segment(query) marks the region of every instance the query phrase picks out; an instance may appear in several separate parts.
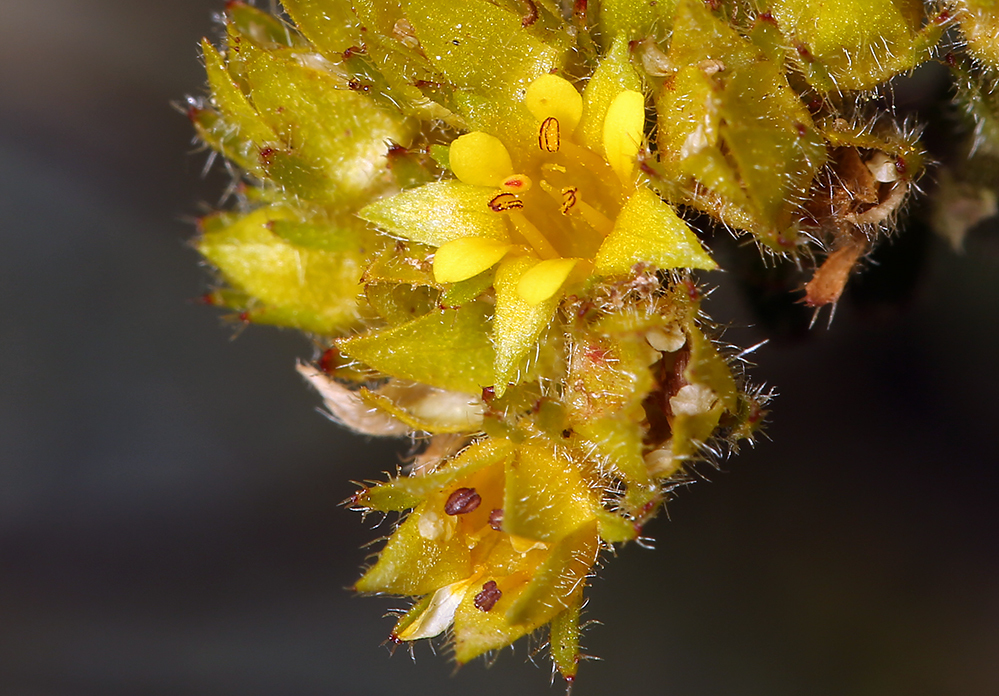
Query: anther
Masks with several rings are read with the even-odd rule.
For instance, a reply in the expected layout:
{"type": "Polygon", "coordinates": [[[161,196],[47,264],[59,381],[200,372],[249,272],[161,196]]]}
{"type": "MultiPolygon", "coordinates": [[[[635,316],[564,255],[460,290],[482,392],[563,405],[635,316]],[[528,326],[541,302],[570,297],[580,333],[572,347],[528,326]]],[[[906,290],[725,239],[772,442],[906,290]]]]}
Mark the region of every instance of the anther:
{"type": "Polygon", "coordinates": [[[576,205],[578,188],[576,187],[567,187],[562,190],[562,203],[560,207],[560,212],[564,215],[569,215],[572,208],[576,205]]]}
{"type": "Polygon", "coordinates": [[[525,203],[511,193],[504,192],[497,195],[490,200],[488,204],[489,208],[495,212],[501,212],[523,208],[525,203]]]}
{"type": "Polygon", "coordinates": [[[541,150],[552,153],[558,152],[560,148],[560,126],[558,120],[554,117],[548,117],[542,123],[539,132],[539,146],[541,150]]]}
{"type": "Polygon", "coordinates": [[[484,612],[490,611],[501,597],[503,593],[497,586],[496,581],[490,580],[483,584],[482,589],[474,598],[473,602],[475,607],[484,612]]]}
{"type": "Polygon", "coordinates": [[[444,506],[445,513],[452,516],[467,514],[477,509],[481,502],[481,498],[474,488],[459,488],[451,493],[444,506]]]}

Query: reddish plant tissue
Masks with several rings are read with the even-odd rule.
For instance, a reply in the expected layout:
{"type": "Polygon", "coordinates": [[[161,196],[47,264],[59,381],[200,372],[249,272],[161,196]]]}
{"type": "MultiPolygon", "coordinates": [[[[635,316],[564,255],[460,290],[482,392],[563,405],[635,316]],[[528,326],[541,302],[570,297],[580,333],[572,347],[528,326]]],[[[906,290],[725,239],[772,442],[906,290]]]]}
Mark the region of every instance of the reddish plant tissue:
{"type": "Polygon", "coordinates": [[[484,584],[481,591],[474,598],[474,606],[478,609],[484,612],[490,611],[502,596],[502,591],[498,589],[497,585],[495,581],[490,580],[484,584]]]}
{"type": "Polygon", "coordinates": [[[467,514],[477,509],[481,502],[481,498],[474,488],[458,488],[449,496],[445,504],[444,511],[450,516],[467,514]]]}

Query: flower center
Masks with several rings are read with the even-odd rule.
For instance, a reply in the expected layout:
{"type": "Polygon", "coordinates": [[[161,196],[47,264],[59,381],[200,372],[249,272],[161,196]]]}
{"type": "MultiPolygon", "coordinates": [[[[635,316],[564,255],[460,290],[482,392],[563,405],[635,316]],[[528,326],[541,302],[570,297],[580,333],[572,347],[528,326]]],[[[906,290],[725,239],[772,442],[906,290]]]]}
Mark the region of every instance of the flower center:
{"type": "Polygon", "coordinates": [[[550,115],[540,123],[538,134],[538,152],[531,170],[533,177],[519,173],[506,177],[499,186],[501,191],[488,204],[494,213],[507,215],[518,235],[542,259],[565,257],[593,258],[603,239],[612,231],[613,222],[623,203],[622,187],[610,165],[601,156],[565,137],[559,118],[550,115]],[[536,179],[539,185],[537,189],[532,186],[532,179],[536,179]]]}

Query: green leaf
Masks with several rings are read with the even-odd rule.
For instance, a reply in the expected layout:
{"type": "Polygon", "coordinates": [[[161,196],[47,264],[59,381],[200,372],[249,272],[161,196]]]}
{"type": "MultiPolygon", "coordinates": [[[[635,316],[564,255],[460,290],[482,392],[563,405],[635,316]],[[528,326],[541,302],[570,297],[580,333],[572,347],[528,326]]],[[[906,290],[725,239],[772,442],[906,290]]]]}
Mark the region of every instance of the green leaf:
{"type": "Polygon", "coordinates": [[[484,387],[492,385],[494,352],[489,339],[489,308],[485,303],[475,302],[458,309],[446,309],[433,312],[402,325],[385,330],[376,330],[353,338],[339,340],[338,347],[342,352],[385,374],[426,384],[443,389],[479,395],[484,387]]]}

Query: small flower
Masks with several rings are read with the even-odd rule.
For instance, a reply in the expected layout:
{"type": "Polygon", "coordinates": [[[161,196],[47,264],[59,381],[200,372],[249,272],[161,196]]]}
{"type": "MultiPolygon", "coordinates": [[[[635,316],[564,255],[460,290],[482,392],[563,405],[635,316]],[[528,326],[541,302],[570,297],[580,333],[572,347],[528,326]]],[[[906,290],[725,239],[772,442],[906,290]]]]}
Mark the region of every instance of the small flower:
{"type": "Polygon", "coordinates": [[[497,349],[496,372],[499,392],[556,311],[560,299],[573,287],[580,287],[593,276],[627,275],[637,262],[662,269],[682,268],[711,269],[718,268],[687,225],[636,174],[636,157],[642,146],[645,117],[645,97],[637,91],[620,89],[603,112],[584,109],[583,98],[570,81],[555,75],[543,75],[530,84],[520,106],[522,118],[532,124],[536,135],[530,147],[512,150],[498,136],[478,130],[463,135],[451,142],[448,162],[457,180],[431,183],[373,203],[361,211],[361,216],[407,239],[437,246],[432,270],[437,283],[460,283],[495,268],[496,310],[493,333],[497,349]],[[582,132],[601,132],[599,152],[582,144],[582,132]],[[417,209],[435,208],[443,214],[414,219],[417,209]]]}

